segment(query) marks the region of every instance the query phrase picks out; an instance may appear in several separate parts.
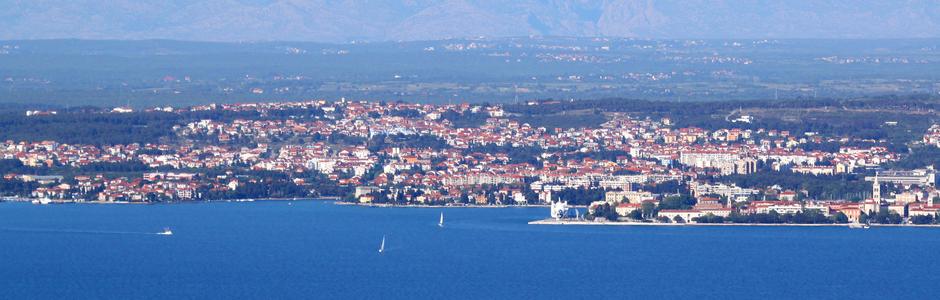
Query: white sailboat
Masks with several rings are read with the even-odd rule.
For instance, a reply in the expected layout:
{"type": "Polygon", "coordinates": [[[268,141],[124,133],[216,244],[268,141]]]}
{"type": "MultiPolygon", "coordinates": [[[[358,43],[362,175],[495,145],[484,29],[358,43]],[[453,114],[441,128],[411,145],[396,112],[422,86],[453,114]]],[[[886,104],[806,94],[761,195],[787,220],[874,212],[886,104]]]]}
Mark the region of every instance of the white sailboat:
{"type": "Polygon", "coordinates": [[[444,227],[444,216],[442,211],[440,215],[440,219],[438,225],[438,226],[442,228],[444,227]]]}
{"type": "Polygon", "coordinates": [[[378,251],[380,253],[384,253],[385,249],[385,237],[384,234],[381,242],[380,247],[378,251]]]}

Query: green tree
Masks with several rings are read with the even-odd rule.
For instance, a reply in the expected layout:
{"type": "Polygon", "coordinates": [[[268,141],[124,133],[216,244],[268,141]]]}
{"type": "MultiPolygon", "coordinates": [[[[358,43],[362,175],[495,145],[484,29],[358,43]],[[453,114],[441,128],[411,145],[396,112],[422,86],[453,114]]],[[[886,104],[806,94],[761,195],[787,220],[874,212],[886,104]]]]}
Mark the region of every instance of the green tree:
{"type": "Polygon", "coordinates": [[[848,218],[845,214],[841,212],[837,212],[837,213],[830,216],[831,222],[833,223],[844,224],[849,222],[848,218]]]}
{"type": "Polygon", "coordinates": [[[644,219],[642,210],[636,209],[630,213],[628,217],[635,220],[642,220],[644,219]]]}
{"type": "Polygon", "coordinates": [[[933,215],[917,215],[919,216],[915,216],[911,217],[911,222],[914,224],[932,224],[936,221],[935,220],[933,215]]]}
{"type": "Polygon", "coordinates": [[[641,204],[642,218],[646,219],[654,217],[655,210],[656,206],[654,203],[650,202],[644,202],[641,204]]]}
{"type": "Polygon", "coordinates": [[[689,209],[696,204],[695,198],[690,195],[686,194],[681,194],[676,196],[669,196],[662,200],[659,206],[660,210],[673,209],[689,209]]]}

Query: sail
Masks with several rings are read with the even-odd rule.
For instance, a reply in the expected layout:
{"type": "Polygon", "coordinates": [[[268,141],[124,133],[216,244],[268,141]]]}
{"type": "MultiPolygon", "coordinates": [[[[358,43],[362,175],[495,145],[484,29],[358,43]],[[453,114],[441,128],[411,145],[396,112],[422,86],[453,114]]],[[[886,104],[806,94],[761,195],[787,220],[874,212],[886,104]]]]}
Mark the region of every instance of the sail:
{"type": "Polygon", "coordinates": [[[437,224],[441,227],[443,227],[444,223],[444,216],[442,212],[440,215],[440,217],[439,224],[437,224]]]}
{"type": "Polygon", "coordinates": [[[380,245],[380,249],[378,250],[380,254],[381,253],[384,252],[385,244],[385,237],[384,234],[380,245]]]}

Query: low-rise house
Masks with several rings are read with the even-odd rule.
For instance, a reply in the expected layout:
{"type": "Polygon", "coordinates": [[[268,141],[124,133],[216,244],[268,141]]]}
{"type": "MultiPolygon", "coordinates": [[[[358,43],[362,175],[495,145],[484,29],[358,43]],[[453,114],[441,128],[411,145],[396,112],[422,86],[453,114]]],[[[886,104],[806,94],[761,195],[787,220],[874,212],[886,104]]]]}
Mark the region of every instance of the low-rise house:
{"type": "Polygon", "coordinates": [[[641,210],[642,206],[640,203],[620,203],[615,207],[615,211],[618,215],[622,217],[626,217],[628,216],[635,211],[640,210],[641,210]]]}

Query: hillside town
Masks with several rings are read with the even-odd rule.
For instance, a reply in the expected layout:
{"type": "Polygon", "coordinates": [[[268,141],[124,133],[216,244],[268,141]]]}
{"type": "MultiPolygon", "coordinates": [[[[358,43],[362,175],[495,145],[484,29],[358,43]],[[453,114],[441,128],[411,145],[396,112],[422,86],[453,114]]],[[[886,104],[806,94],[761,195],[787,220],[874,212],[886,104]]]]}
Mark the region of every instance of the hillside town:
{"type": "MultiPolygon", "coordinates": [[[[4,172],[2,191],[8,199],[30,199],[39,203],[146,203],[246,199],[333,197],[343,202],[364,205],[410,205],[491,206],[564,204],[588,208],[586,216],[574,216],[591,220],[674,223],[744,222],[749,223],[936,223],[940,204],[933,166],[902,170],[887,167],[904,156],[882,145],[860,143],[861,138],[740,126],[753,122],[754,116],[743,115],[727,120],[727,128],[709,130],[695,127],[678,127],[670,117],[614,112],[571,112],[603,117],[597,126],[545,126],[520,121],[518,113],[501,104],[453,104],[444,105],[350,100],[223,104],[186,107],[159,107],[140,111],[120,106],[101,115],[202,116],[171,125],[171,136],[145,143],[113,144],[71,144],[53,140],[5,141],[0,146],[4,172]],[[805,146],[824,143],[843,145],[829,151],[805,146]]],[[[940,125],[932,126],[917,143],[927,147],[940,147],[940,125]]],[[[61,118],[69,115],[54,111],[26,111],[26,118],[61,118]]],[[[531,101],[522,106],[551,105],[544,101],[531,101]]],[[[566,213],[554,215],[558,219],[573,218],[566,213]]]]}

